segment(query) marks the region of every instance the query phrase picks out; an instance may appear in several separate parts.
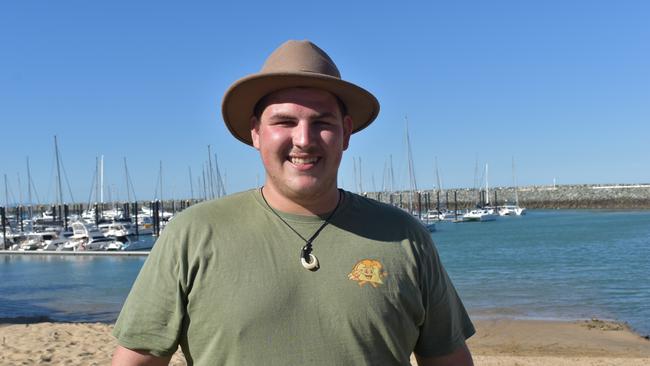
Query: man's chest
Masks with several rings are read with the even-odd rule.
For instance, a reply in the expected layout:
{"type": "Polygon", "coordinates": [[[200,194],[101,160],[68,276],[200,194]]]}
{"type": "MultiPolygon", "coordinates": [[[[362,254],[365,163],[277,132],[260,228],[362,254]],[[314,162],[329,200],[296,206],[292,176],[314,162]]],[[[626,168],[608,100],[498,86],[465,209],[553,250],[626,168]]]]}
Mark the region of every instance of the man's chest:
{"type": "Polygon", "coordinates": [[[320,241],[315,243],[313,252],[321,265],[317,271],[308,271],[300,264],[300,241],[288,242],[272,239],[257,243],[245,241],[238,247],[223,248],[209,261],[202,263],[203,268],[196,271],[188,298],[188,315],[201,318],[210,317],[210,327],[235,337],[245,337],[248,332],[257,332],[261,330],[289,335],[299,330],[321,334],[349,328],[370,332],[374,328],[394,324],[399,327],[416,327],[424,315],[421,290],[419,286],[416,261],[399,243],[379,243],[361,240],[341,242],[324,234],[320,241]]]}

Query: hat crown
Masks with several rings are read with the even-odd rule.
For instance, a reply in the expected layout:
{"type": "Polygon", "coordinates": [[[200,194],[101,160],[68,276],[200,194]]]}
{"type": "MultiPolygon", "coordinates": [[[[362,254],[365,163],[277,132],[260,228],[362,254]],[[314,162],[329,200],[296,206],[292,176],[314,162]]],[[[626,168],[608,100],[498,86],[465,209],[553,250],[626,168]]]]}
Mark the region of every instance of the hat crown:
{"type": "Polygon", "coordinates": [[[340,79],[341,77],[340,73],[333,61],[324,51],[310,41],[305,40],[303,41],[289,40],[276,49],[266,60],[260,72],[261,73],[292,73],[301,72],[321,74],[340,79]]]}

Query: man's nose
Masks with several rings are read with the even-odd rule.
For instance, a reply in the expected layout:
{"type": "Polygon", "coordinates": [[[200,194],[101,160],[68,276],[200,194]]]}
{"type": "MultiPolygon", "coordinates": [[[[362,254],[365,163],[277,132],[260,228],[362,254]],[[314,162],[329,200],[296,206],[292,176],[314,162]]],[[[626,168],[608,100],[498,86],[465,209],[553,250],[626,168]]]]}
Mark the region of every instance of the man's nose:
{"type": "Polygon", "coordinates": [[[293,141],[295,146],[301,147],[305,147],[311,145],[315,140],[315,130],[311,123],[307,121],[301,121],[294,127],[293,141]]]}

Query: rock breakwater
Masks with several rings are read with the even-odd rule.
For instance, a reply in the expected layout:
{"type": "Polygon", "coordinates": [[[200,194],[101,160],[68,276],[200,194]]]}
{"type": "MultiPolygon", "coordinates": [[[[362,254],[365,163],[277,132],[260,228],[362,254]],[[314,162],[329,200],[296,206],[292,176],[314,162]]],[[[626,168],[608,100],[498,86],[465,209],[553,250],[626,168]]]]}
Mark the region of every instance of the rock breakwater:
{"type": "MultiPolygon", "coordinates": [[[[599,185],[585,184],[583,185],[527,186],[517,188],[520,206],[532,209],[650,209],[650,184],[606,184],[599,185]]],[[[433,208],[439,205],[453,210],[457,202],[458,209],[474,208],[482,197],[477,190],[465,188],[452,188],[439,193],[432,190],[425,190],[413,195],[408,192],[400,192],[390,195],[386,193],[367,193],[367,196],[381,201],[407,207],[412,196],[414,207],[433,208]]],[[[489,200],[491,205],[513,204],[515,200],[515,187],[494,187],[489,190],[489,200]]]]}

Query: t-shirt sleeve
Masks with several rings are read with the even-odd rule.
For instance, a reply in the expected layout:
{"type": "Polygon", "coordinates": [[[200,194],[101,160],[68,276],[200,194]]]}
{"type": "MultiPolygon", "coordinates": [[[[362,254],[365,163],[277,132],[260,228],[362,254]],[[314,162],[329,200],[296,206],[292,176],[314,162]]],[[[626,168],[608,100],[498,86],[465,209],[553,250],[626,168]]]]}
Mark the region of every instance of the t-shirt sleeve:
{"type": "Polygon", "coordinates": [[[168,356],[174,353],[177,348],[185,314],[186,296],[185,292],[184,277],[186,256],[182,255],[181,244],[172,229],[171,222],[157,241],[144,264],[127,298],[113,330],[113,334],[121,346],[131,349],[146,350],[156,356],[168,356]]]}
{"type": "Polygon", "coordinates": [[[476,332],[464,306],[439,258],[438,254],[431,240],[424,240],[429,244],[424,252],[424,257],[421,263],[421,283],[425,313],[425,318],[420,330],[420,334],[414,350],[417,355],[424,357],[430,357],[439,356],[451,353],[462,345],[464,341],[476,332]]]}

